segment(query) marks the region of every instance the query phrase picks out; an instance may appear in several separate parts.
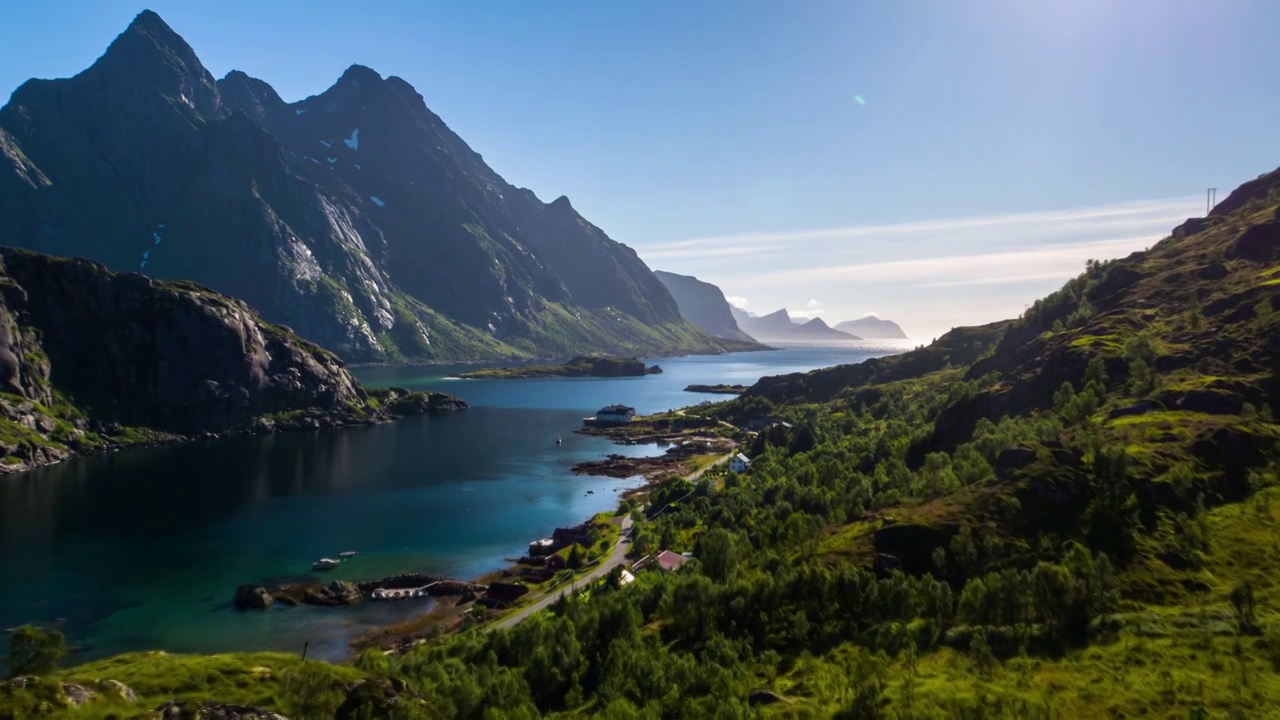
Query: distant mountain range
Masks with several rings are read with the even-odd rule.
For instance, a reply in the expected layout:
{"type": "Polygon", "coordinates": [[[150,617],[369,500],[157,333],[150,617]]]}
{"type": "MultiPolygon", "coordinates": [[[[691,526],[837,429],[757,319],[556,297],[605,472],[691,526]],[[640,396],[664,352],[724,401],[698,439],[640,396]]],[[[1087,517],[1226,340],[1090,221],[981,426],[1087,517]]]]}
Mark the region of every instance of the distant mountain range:
{"type": "Polygon", "coordinates": [[[767,343],[781,343],[799,341],[850,341],[862,338],[831,328],[822,319],[817,317],[801,322],[793,320],[784,308],[764,316],[757,316],[735,307],[731,311],[740,328],[759,341],[767,343]]]}
{"type": "Polygon", "coordinates": [[[574,210],[566,196],[544,204],[532,191],[509,185],[435,115],[409,83],[354,64],[328,91],[288,104],[265,82],[235,70],[216,82],[186,42],[155,13],[144,10],[91,67],[70,79],[27,81],[0,111],[0,242],[58,255],[90,258],[112,269],[163,278],[193,280],[249,302],[265,317],[354,361],[548,357],[599,351],[632,355],[719,351],[731,346],[686,323],[669,291],[630,248],[614,241],[574,210]]]}
{"type": "Polygon", "coordinates": [[[747,342],[754,342],[753,338],[739,327],[730,305],[719,287],[690,276],[655,270],[655,275],[664,284],[675,300],[683,317],[700,329],[715,337],[747,342]]]}
{"type": "Polygon", "coordinates": [[[731,312],[739,327],[753,338],[766,343],[784,343],[790,341],[848,341],[866,339],[886,339],[907,337],[896,323],[870,316],[858,320],[842,322],[833,328],[819,317],[806,320],[793,319],[785,309],[761,316],[731,306],[731,312]]]}
{"type": "Polygon", "coordinates": [[[852,334],[864,339],[904,339],[908,337],[899,325],[892,321],[881,319],[873,315],[869,315],[860,319],[842,322],[835,325],[835,329],[852,334]]]}

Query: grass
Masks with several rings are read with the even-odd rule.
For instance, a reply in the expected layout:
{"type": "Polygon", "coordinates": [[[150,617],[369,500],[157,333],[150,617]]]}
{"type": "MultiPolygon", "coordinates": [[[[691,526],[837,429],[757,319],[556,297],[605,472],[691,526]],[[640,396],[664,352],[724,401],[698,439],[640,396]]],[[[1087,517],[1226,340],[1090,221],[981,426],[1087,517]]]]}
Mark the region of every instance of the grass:
{"type": "MultiPolygon", "coordinates": [[[[69,712],[60,700],[59,683],[73,683],[83,685],[95,691],[97,697],[75,712],[73,717],[96,720],[114,717],[130,717],[175,698],[196,702],[206,701],[280,708],[279,685],[280,674],[302,662],[297,655],[273,653],[198,655],[169,654],[162,652],[141,652],[125,654],[54,673],[21,690],[11,686],[0,687],[0,718],[59,717],[69,712]],[[98,681],[116,680],[136,692],[138,703],[131,704],[96,688],[98,681]]],[[[349,682],[364,676],[362,672],[345,665],[328,666],[337,679],[349,682]]]]}

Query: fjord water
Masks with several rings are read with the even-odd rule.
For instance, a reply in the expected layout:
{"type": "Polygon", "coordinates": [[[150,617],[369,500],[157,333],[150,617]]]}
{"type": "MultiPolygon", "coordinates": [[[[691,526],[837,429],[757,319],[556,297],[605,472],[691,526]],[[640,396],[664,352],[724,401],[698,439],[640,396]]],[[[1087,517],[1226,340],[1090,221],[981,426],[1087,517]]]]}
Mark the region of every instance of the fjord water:
{"type": "Polygon", "coordinates": [[[281,608],[239,614],[230,603],[239,584],[309,576],[314,559],[356,549],[362,555],[320,578],[360,580],[413,571],[468,578],[502,566],[504,558],[518,557],[530,540],[613,507],[629,481],[572,475],[572,464],[611,453],[651,455],[654,447],[620,446],[572,432],[585,416],[607,403],[622,402],[644,414],[721,398],[682,391],[690,383],[753,383],[758,377],[859,361],[905,349],[891,343],[862,343],[714,356],[650,359],[664,367],[664,374],[614,379],[457,380],[447,367],[383,367],[357,370],[365,384],[451,391],[473,405],[467,412],[411,419],[375,427],[230,438],[77,459],[0,480],[0,629],[27,622],[59,626],[79,649],[74,662],[138,649],[195,652],[271,649],[298,651],[309,640],[312,653],[331,658],[345,657],[349,638],[361,629],[426,611],[425,603],[365,603],[350,609],[281,608]]]}

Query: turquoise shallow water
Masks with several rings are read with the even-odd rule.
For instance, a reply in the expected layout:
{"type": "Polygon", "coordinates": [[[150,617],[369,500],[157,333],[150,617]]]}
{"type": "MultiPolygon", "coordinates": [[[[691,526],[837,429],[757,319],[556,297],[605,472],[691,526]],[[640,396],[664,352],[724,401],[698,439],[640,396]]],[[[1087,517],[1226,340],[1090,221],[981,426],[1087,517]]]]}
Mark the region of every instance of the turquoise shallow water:
{"type": "Polygon", "coordinates": [[[457,414],[412,419],[376,427],[226,439],[73,460],[60,465],[0,479],[0,629],[26,622],[57,624],[78,647],[75,662],[136,649],[202,652],[260,649],[298,650],[308,640],[314,653],[333,658],[345,656],[351,633],[426,610],[427,605],[402,603],[366,603],[351,609],[275,608],[259,613],[237,613],[229,601],[238,584],[308,575],[312,560],[353,548],[362,554],[324,577],[362,580],[410,570],[468,578],[502,566],[504,558],[519,556],[528,541],[612,507],[627,481],[571,475],[573,463],[610,453],[655,455],[653,447],[621,446],[572,433],[584,417],[605,404],[623,402],[645,413],[721,398],[682,392],[688,383],[750,383],[762,376],[862,360],[901,349],[890,345],[856,345],[652,360],[665,368],[663,375],[619,379],[449,380],[456,368],[426,367],[365,368],[357,372],[367,384],[443,390],[463,396],[473,408],[457,414]]]}

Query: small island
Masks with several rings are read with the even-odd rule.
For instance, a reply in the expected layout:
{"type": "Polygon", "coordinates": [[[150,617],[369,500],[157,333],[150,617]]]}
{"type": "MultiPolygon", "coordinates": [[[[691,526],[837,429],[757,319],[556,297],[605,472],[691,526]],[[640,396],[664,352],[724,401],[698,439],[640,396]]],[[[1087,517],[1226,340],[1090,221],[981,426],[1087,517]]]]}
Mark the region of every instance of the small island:
{"type": "Polygon", "coordinates": [[[683,389],[687,392],[723,394],[741,394],[745,392],[749,386],[738,384],[717,384],[713,385],[701,384],[692,384],[683,389]]]}
{"type": "Polygon", "coordinates": [[[512,367],[481,369],[462,373],[458,376],[465,379],[520,379],[554,377],[628,377],[663,373],[662,369],[657,365],[647,366],[640,359],[602,356],[578,356],[561,365],[531,365],[512,367]]]}

